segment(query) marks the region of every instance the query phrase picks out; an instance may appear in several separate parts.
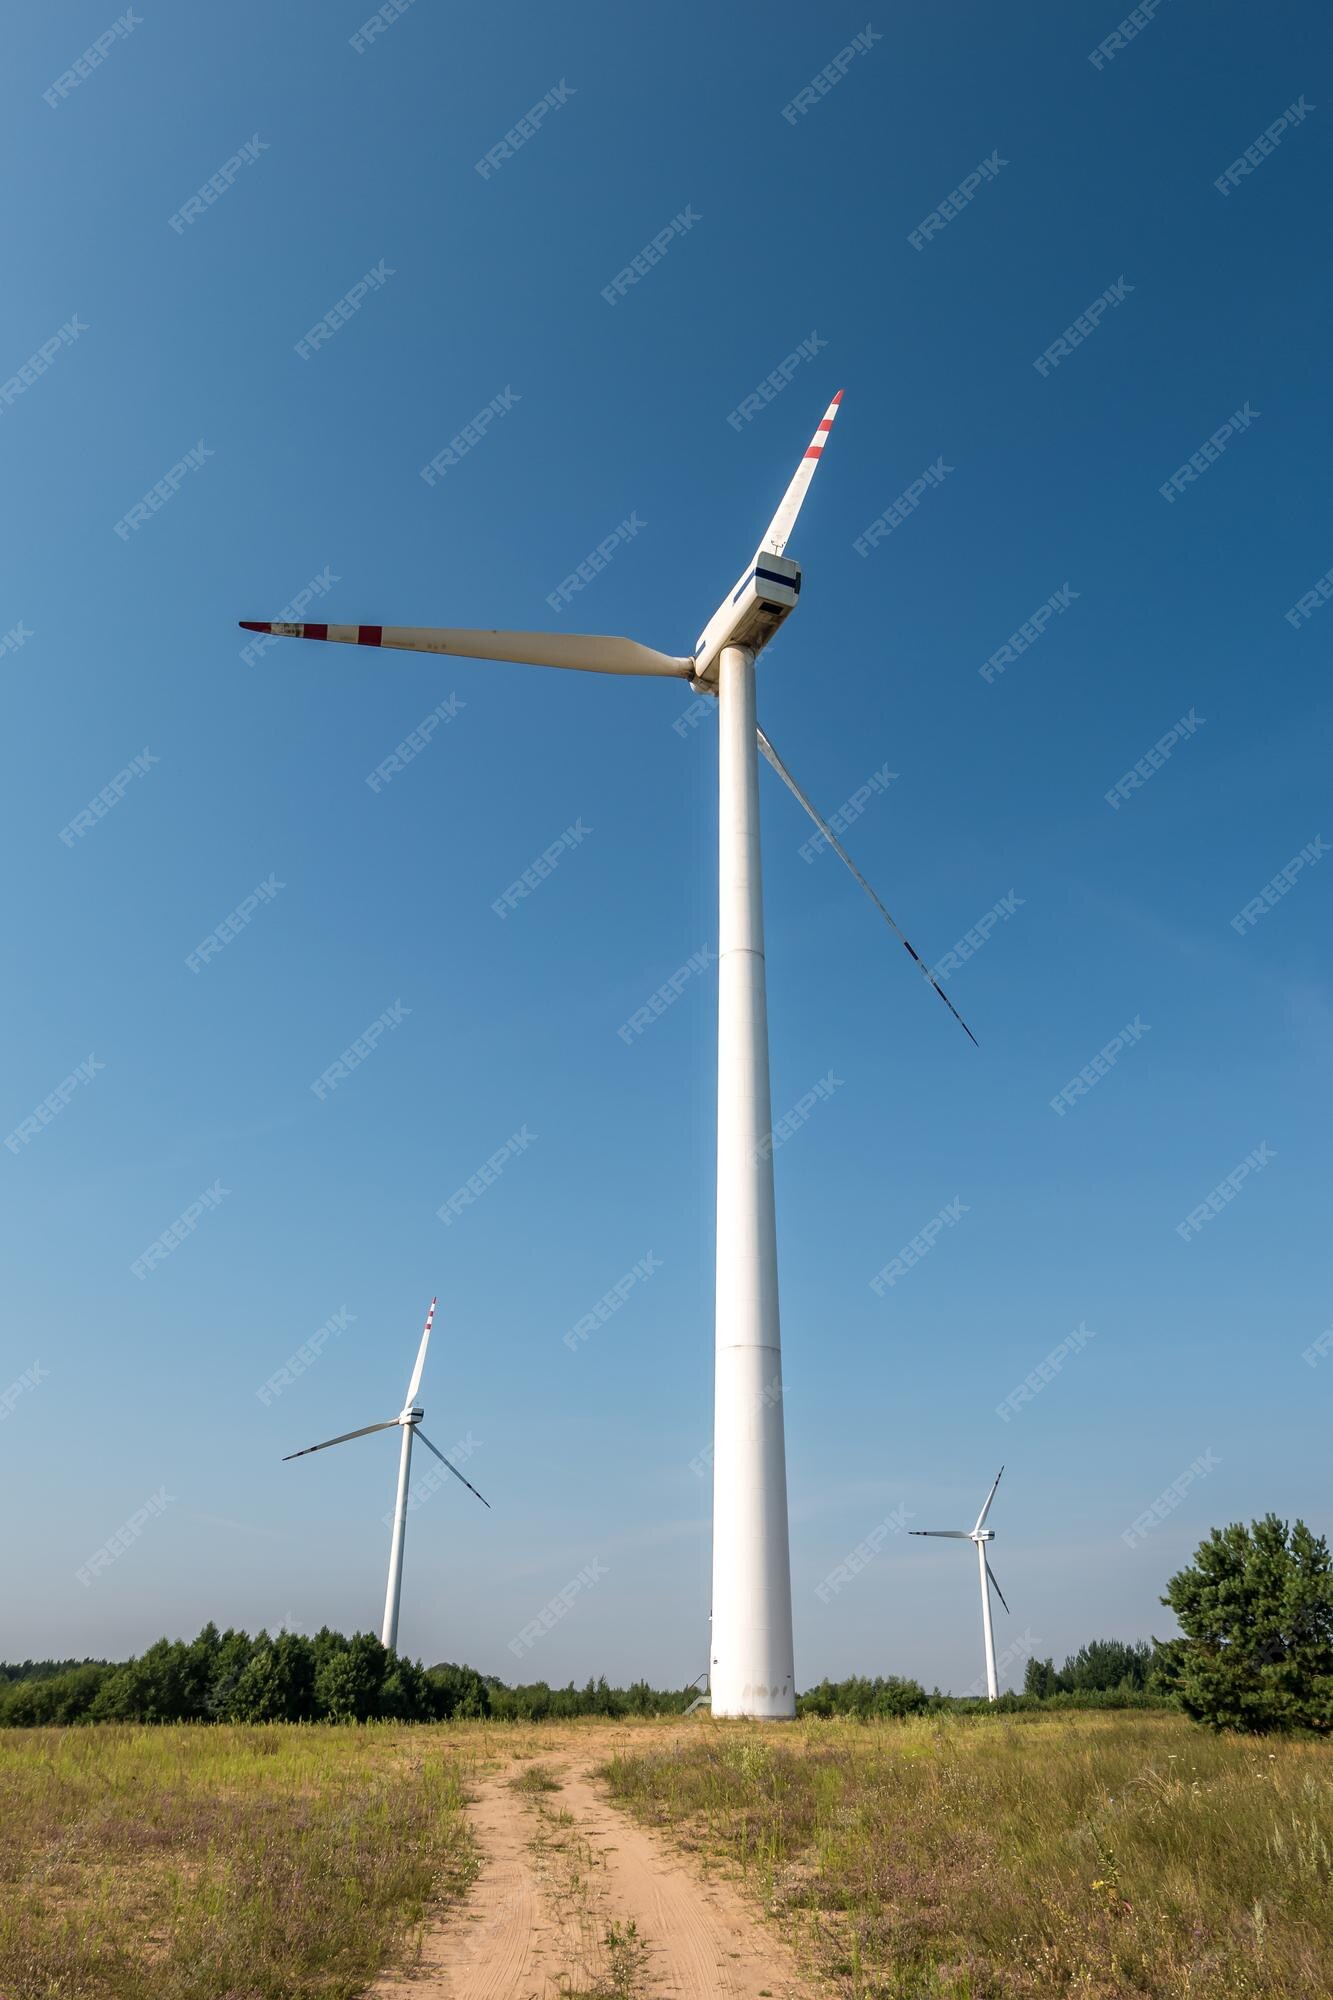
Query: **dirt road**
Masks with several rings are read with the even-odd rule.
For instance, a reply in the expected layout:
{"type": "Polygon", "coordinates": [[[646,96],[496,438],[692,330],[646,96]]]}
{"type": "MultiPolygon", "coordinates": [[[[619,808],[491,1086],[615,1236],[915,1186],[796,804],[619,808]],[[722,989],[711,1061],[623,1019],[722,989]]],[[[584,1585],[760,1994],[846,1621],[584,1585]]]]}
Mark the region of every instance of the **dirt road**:
{"type": "Polygon", "coordinates": [[[611,1804],[593,1773],[613,1746],[583,1733],[576,1742],[556,1741],[540,1760],[509,1760],[478,1778],[470,1815],[482,1856],[481,1872],[467,1900],[427,1933],[419,1966],[412,1973],[382,1980],[374,1992],[388,2000],[556,2000],[556,1995],[634,1995],[637,2000],[816,2000],[822,1989],[801,1972],[782,1940],[757,1917],[735,1887],[703,1872],[611,1804]]]}

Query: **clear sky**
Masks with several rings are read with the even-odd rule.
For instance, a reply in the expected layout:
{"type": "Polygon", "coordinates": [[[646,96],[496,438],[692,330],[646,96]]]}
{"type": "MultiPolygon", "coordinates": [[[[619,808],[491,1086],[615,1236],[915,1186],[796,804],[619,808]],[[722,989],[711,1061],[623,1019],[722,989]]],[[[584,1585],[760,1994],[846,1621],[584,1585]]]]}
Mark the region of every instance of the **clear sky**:
{"type": "Polygon", "coordinates": [[[759,670],[760,719],[826,813],[869,789],[846,843],[923,955],[937,961],[1002,906],[981,948],[961,947],[947,988],[981,1042],[970,1046],[832,855],[802,858],[809,824],[770,773],[762,774],[774,1111],[817,1100],[776,1151],[798,1677],[893,1670],[962,1690],[982,1669],[970,1556],[877,1526],[969,1527],[997,1468],[998,1641],[1013,1657],[1170,1629],[1157,1595],[1211,1524],[1275,1509],[1327,1531],[1333,1352],[1329,1264],[1330,668],[1327,192],[1333,156],[1329,28],[1304,4],[1162,6],[1105,57],[1119,3],[905,4],[870,13],[788,6],[411,5],[358,47],[370,0],[138,11],[117,34],[109,0],[18,12],[6,27],[0,607],[7,1028],[0,1065],[5,1281],[0,1452],[7,1515],[0,1654],[120,1653],[204,1622],[379,1628],[396,1449],[380,1436],[289,1466],[283,1452],[398,1410],[429,1298],[442,1300],[422,1398],[438,1446],[464,1441],[488,1514],[451,1480],[410,1517],[401,1639],[406,1649],[520,1678],[693,1677],[708,1654],[715,970],[706,964],[641,1034],[616,1032],[681,965],[715,945],[715,726],[677,685],[287,643],[245,658],[237,618],[274,618],[312,586],[311,619],[621,632],[684,653],[751,551],[833,390],[847,395],[794,540],[803,600],[759,670]],[[520,1661],[508,1642],[590,1564],[596,1579],[520,1661]],[[528,1133],[490,1185],[446,1226],[436,1211],[516,1133],[528,1133]],[[878,1292],[871,1280],[952,1203],[956,1220],[878,1292]],[[625,521],[608,563],[557,612],[547,599],[625,521]],[[563,1336],[649,1259],[620,1309],[581,1344],[563,1336]],[[311,1085],[382,1016],[374,1051],[321,1095],[311,1085]],[[573,827],[550,873],[500,917],[492,905],[573,827]],[[344,1308],[312,1364],[264,1399],[263,1385],[344,1308]],[[150,1516],[89,1585],[75,1574],[135,1514],[150,1516]],[[845,1587],[818,1587],[868,1536],[880,1549],[845,1587]],[[366,780],[434,712],[434,733],[374,786],[366,780]],[[1054,597],[1040,637],[980,671],[1054,597]],[[1039,1394],[996,1411],[1065,1342],[1039,1394]],[[147,1267],[145,1252],[191,1210],[195,1226],[147,1267]],[[251,897],[225,948],[186,962],[251,897]],[[917,485],[865,556],[853,542],[917,485]],[[806,343],[788,384],[740,409],[806,343]]]}

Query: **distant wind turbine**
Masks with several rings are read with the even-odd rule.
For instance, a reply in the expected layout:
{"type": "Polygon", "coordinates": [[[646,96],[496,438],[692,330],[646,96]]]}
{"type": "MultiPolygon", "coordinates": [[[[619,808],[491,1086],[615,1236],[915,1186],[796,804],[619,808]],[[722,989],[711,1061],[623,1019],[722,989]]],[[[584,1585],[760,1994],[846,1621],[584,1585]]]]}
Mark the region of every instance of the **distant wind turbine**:
{"type": "Polygon", "coordinates": [[[716,1715],[791,1718],[795,1697],[762,899],[757,750],[763,752],[971,1039],[971,1031],[826,822],[802,791],[756,722],[754,660],[798,603],[801,567],[784,553],[843,397],[840,389],[826,411],[757,550],[704,628],[690,656],[670,656],[624,637],[491,630],[241,621],[247,631],[375,647],[633,676],[672,677],[719,701],[719,999],[717,1140],[715,1406],[711,1692],[716,1715]]]}
{"type": "Polygon", "coordinates": [[[976,1544],[979,1562],[988,1699],[994,1701],[999,1697],[989,1589],[993,1586],[1007,1614],[1009,1608],[988,1561],[987,1545],[994,1538],[994,1532],[983,1528],[1004,1469],[1002,1465],[972,1531],[908,1531],[913,1534],[941,1538],[968,1539],[976,1544]]]}
{"type": "Polygon", "coordinates": [[[432,1299],[402,1411],[397,1418],[375,1423],[286,1455],[283,1462],[388,1428],[402,1427],[399,1470],[381,1643],[388,1649],[396,1649],[412,1443],[414,1434],[488,1508],[490,1504],[419,1428],[425,1411],[415,1401],[421,1382],[437,1301],[432,1299]]]}

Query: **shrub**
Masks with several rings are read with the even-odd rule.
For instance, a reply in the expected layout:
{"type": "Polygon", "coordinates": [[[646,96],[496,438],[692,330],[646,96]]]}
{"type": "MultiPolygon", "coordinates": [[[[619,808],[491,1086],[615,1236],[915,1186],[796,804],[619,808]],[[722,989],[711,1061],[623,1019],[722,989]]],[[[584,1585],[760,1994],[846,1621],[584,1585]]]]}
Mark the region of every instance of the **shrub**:
{"type": "Polygon", "coordinates": [[[873,1717],[900,1717],[923,1711],[929,1703],[926,1692],[916,1681],[895,1676],[873,1678],[853,1677],[836,1683],[826,1680],[798,1698],[797,1709],[799,1715],[873,1717]]]}

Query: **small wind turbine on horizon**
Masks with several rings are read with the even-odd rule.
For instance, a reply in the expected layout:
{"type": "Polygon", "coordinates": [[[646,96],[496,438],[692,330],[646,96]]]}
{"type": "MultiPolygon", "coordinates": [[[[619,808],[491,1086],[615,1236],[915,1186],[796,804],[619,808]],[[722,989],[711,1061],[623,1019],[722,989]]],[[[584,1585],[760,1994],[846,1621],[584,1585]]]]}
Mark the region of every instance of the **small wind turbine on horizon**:
{"type": "Polygon", "coordinates": [[[378,1422],[286,1455],[283,1463],[386,1428],[401,1427],[402,1435],[397,1488],[381,1643],[388,1649],[396,1649],[411,1458],[413,1435],[419,1435],[422,1443],[487,1507],[491,1505],[419,1428],[425,1411],[415,1402],[422,1378],[437,1301],[432,1299],[402,1411],[397,1418],[378,1422]]]}
{"type": "Polygon", "coordinates": [[[756,723],[755,659],[798,603],[802,569],[784,553],[843,398],[840,389],[825,413],[760,544],[686,656],[671,656],[624,637],[479,629],[240,621],[247,631],[372,647],[642,677],[670,677],[719,702],[719,876],[715,1379],[712,1631],[709,1668],[714,1714],[787,1719],[796,1714],[765,971],[757,752],[766,758],[862,887],[925,977],[974,1042],[962,1017],[756,723]]]}
{"type": "Polygon", "coordinates": [[[1002,1464],[972,1531],[934,1531],[912,1530],[911,1534],[938,1538],[967,1539],[976,1544],[979,1562],[988,1698],[993,1702],[999,1697],[989,1589],[992,1585],[1008,1615],[1009,1608],[989,1563],[987,1545],[994,1537],[994,1531],[984,1529],[984,1525],[1004,1470],[1002,1464]]]}

